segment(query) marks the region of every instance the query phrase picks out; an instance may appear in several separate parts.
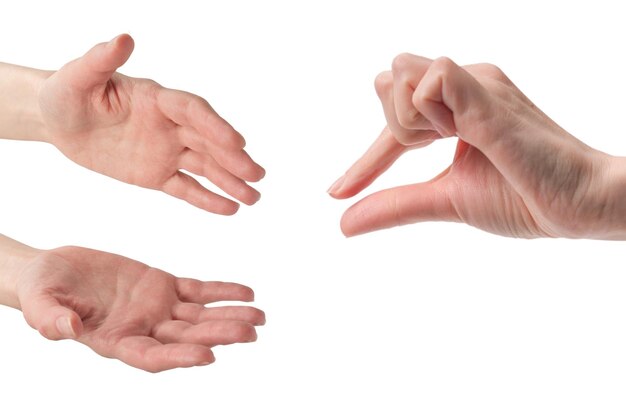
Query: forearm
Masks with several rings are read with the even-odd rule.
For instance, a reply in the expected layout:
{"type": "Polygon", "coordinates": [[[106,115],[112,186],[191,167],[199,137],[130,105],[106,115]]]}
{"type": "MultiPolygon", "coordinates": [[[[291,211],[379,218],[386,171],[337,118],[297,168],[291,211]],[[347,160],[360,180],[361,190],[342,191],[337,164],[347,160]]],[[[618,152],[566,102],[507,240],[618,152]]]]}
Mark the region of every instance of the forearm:
{"type": "Polygon", "coordinates": [[[51,72],[8,64],[0,63],[0,138],[28,140],[46,140],[48,136],[42,120],[38,99],[39,85],[50,76],[51,72]]]}
{"type": "Polygon", "coordinates": [[[28,262],[38,255],[41,251],[18,242],[1,234],[0,235],[0,304],[12,307],[19,309],[20,307],[16,292],[16,284],[20,274],[28,262]]]}

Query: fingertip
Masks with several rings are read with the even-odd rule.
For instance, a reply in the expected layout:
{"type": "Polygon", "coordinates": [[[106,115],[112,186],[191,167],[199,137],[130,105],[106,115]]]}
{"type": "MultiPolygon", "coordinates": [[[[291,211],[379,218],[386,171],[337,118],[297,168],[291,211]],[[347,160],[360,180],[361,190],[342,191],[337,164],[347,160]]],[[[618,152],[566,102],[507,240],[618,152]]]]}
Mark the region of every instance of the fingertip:
{"type": "Polygon", "coordinates": [[[61,316],[63,317],[58,317],[56,321],[55,320],[56,329],[58,337],[63,338],[74,338],[76,334],[72,326],[71,322],[71,318],[67,316],[61,316]]]}
{"type": "Polygon", "coordinates": [[[248,342],[254,342],[258,340],[258,334],[255,327],[254,326],[250,326],[253,328],[251,328],[252,330],[250,334],[250,338],[249,338],[248,342]]]}
{"type": "Polygon", "coordinates": [[[261,166],[252,160],[246,152],[246,156],[249,160],[248,166],[244,172],[245,177],[243,179],[246,181],[255,183],[258,182],[264,178],[266,174],[266,170],[261,166]]]}
{"type": "Polygon", "coordinates": [[[254,326],[246,322],[242,322],[238,331],[238,340],[242,342],[254,342],[258,340],[258,335],[254,326]]]}
{"type": "Polygon", "coordinates": [[[368,224],[372,223],[369,219],[370,217],[367,210],[366,211],[367,206],[363,207],[361,201],[356,203],[346,210],[342,216],[340,223],[340,228],[343,234],[347,238],[349,238],[367,233],[377,229],[368,224]]]}
{"type": "Polygon", "coordinates": [[[238,212],[240,208],[240,204],[236,202],[232,201],[228,199],[224,199],[223,203],[219,205],[211,204],[211,206],[204,209],[210,212],[220,215],[227,216],[233,216],[238,212]]]}
{"type": "Polygon", "coordinates": [[[379,97],[383,95],[393,84],[393,76],[391,71],[385,71],[380,73],[375,77],[374,84],[375,90],[379,97]]]}
{"type": "Polygon", "coordinates": [[[126,62],[134,50],[134,40],[129,34],[122,34],[117,36],[107,43],[105,50],[110,53],[105,55],[104,61],[101,61],[101,66],[106,67],[102,69],[107,71],[116,69],[126,62]]]}
{"type": "Polygon", "coordinates": [[[402,72],[408,69],[413,69],[416,59],[419,59],[419,57],[408,52],[404,52],[397,55],[392,61],[392,65],[391,65],[393,73],[402,72]]]}
{"type": "Polygon", "coordinates": [[[349,238],[354,236],[357,234],[353,231],[351,220],[350,222],[348,211],[345,212],[340,221],[340,227],[341,231],[346,238],[349,238]]]}
{"type": "Polygon", "coordinates": [[[264,178],[266,174],[266,170],[261,166],[257,164],[258,175],[255,181],[259,181],[263,179],[264,178]]]}
{"type": "Polygon", "coordinates": [[[173,363],[167,364],[154,370],[153,372],[159,372],[179,367],[184,368],[203,366],[213,364],[216,360],[215,356],[211,348],[200,344],[183,344],[176,350],[178,355],[173,358],[173,363]]]}
{"type": "Polygon", "coordinates": [[[183,349],[184,351],[172,364],[168,364],[164,367],[160,367],[154,371],[159,372],[176,368],[184,368],[206,366],[214,363],[216,360],[215,356],[211,348],[198,344],[192,345],[185,345],[183,349]]]}
{"type": "Polygon", "coordinates": [[[48,335],[47,338],[62,339],[75,339],[79,337],[82,332],[83,327],[82,322],[76,313],[70,312],[66,315],[60,316],[56,319],[55,323],[56,331],[55,335],[48,335]]]}
{"type": "Polygon", "coordinates": [[[342,200],[347,199],[353,197],[361,191],[368,185],[360,183],[355,184],[350,182],[345,181],[337,190],[328,191],[328,194],[332,197],[336,199],[342,200]]]}
{"type": "Polygon", "coordinates": [[[351,238],[353,235],[341,224],[340,226],[342,233],[343,234],[345,238],[351,238]]]}
{"type": "Polygon", "coordinates": [[[241,287],[242,295],[240,299],[241,301],[246,302],[253,302],[255,299],[255,294],[253,289],[249,287],[244,285],[240,285],[241,287]]]}
{"type": "Polygon", "coordinates": [[[255,294],[254,290],[250,287],[239,283],[227,282],[219,282],[223,287],[221,291],[220,290],[221,297],[215,300],[231,300],[245,302],[253,302],[255,299],[255,294]]]}
{"type": "Polygon", "coordinates": [[[236,214],[239,210],[240,206],[239,204],[235,204],[237,205],[222,212],[223,215],[226,216],[232,216],[236,214]]]}
{"type": "Polygon", "coordinates": [[[134,48],[134,40],[129,34],[126,33],[118,35],[109,42],[109,46],[114,47],[122,48],[126,50],[130,49],[132,51],[134,48]]]}
{"type": "Polygon", "coordinates": [[[327,191],[330,196],[336,199],[346,199],[354,196],[366,187],[370,183],[366,183],[361,180],[355,180],[354,176],[346,174],[339,178],[327,191]]]}
{"type": "Polygon", "coordinates": [[[267,321],[265,312],[258,310],[259,312],[259,316],[256,320],[255,324],[259,326],[262,326],[266,324],[266,320],[267,321]]]}
{"type": "Polygon", "coordinates": [[[261,197],[261,193],[256,190],[254,190],[249,198],[245,203],[249,206],[251,206],[255,204],[259,201],[261,197]]]}
{"type": "Polygon", "coordinates": [[[228,209],[226,214],[229,216],[231,216],[235,214],[239,211],[240,207],[240,204],[234,201],[232,207],[228,209]]]}
{"type": "Polygon", "coordinates": [[[197,366],[206,366],[212,364],[216,361],[215,355],[214,355],[213,351],[208,348],[205,349],[203,353],[200,354],[198,359],[197,359],[193,362],[195,362],[197,366]]]}
{"type": "Polygon", "coordinates": [[[340,192],[345,181],[345,175],[343,175],[335,181],[329,188],[326,192],[331,196],[335,198],[340,198],[340,192]]]}
{"type": "Polygon", "coordinates": [[[328,194],[333,198],[340,200],[344,200],[353,197],[357,192],[348,188],[342,188],[341,190],[334,192],[329,192],[328,194]]]}
{"type": "Polygon", "coordinates": [[[231,195],[236,197],[239,201],[243,203],[247,206],[253,206],[259,201],[261,197],[261,193],[257,190],[253,188],[246,184],[246,185],[242,187],[240,191],[232,194],[231,195]]]}

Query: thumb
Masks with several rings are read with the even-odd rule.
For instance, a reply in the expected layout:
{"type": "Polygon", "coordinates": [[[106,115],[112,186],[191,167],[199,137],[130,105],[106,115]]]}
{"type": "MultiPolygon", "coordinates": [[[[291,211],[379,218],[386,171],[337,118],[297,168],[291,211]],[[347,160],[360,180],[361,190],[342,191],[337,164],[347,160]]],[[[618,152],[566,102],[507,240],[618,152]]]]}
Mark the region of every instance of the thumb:
{"type": "Polygon", "coordinates": [[[36,329],[45,337],[52,340],[71,339],[75,339],[79,337],[82,332],[83,326],[80,316],[72,310],[60,304],[58,300],[51,296],[41,296],[35,298],[30,302],[22,305],[22,309],[26,320],[30,326],[36,329]]]}
{"type": "Polygon", "coordinates": [[[86,90],[104,84],[110,79],[114,72],[128,60],[134,48],[134,42],[131,36],[127,34],[122,34],[107,42],[96,45],[83,56],[69,63],[62,69],[70,81],[75,87],[86,90]]]}
{"type": "Polygon", "coordinates": [[[472,75],[448,58],[442,57],[432,63],[419,83],[413,94],[412,99],[413,104],[418,111],[428,119],[442,136],[461,136],[473,145],[480,146],[472,142],[473,136],[468,132],[458,132],[462,126],[473,126],[487,119],[487,114],[489,107],[488,92],[472,75]]]}
{"type": "Polygon", "coordinates": [[[347,210],[344,214],[341,221],[341,228],[344,234],[348,237],[386,228],[419,222],[430,221],[460,221],[451,201],[444,183],[439,180],[440,176],[428,182],[392,188],[375,193],[358,202],[347,210]]]}

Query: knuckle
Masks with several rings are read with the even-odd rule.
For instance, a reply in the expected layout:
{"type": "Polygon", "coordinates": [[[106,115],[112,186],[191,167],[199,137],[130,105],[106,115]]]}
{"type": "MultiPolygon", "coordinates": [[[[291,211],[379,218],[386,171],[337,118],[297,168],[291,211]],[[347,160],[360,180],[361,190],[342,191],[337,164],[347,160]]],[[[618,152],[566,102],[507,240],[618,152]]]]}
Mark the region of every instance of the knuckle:
{"type": "Polygon", "coordinates": [[[200,96],[192,93],[185,93],[190,95],[189,106],[194,107],[195,107],[199,110],[208,107],[206,106],[211,107],[207,100],[200,96]]]}
{"type": "Polygon", "coordinates": [[[405,71],[409,67],[410,67],[414,60],[414,55],[405,52],[398,55],[392,60],[392,68],[393,72],[400,72],[405,71]]]}
{"type": "Polygon", "coordinates": [[[418,111],[422,109],[424,104],[428,99],[428,94],[429,94],[427,90],[422,88],[423,89],[416,89],[412,97],[412,102],[415,107],[418,111]]]}
{"type": "Polygon", "coordinates": [[[391,72],[387,71],[378,74],[375,79],[374,84],[376,90],[379,94],[384,91],[390,88],[393,82],[393,78],[391,72]]]}
{"type": "Polygon", "coordinates": [[[501,81],[508,81],[508,77],[505,74],[501,69],[501,68],[496,65],[489,63],[482,63],[481,66],[481,71],[485,76],[501,81]]]}
{"type": "Polygon", "coordinates": [[[406,129],[410,129],[414,127],[414,123],[416,118],[417,111],[413,112],[408,111],[406,112],[401,112],[397,114],[398,121],[401,127],[405,128],[406,129]]]}
{"type": "Polygon", "coordinates": [[[441,56],[434,60],[431,66],[431,69],[444,74],[449,73],[456,65],[453,60],[446,56],[441,56]]]}

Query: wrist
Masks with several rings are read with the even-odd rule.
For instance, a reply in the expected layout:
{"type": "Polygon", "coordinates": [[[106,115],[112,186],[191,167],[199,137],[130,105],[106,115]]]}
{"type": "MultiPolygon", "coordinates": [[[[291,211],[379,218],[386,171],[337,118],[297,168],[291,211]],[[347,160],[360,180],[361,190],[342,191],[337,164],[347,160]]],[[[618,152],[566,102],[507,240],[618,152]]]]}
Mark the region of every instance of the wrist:
{"type": "Polygon", "coordinates": [[[42,117],[39,101],[39,93],[43,84],[54,72],[0,63],[0,89],[2,93],[0,100],[0,137],[9,139],[28,140],[38,140],[45,141],[49,140],[49,134],[42,117]]]}
{"type": "Polygon", "coordinates": [[[25,132],[26,136],[24,139],[36,140],[46,142],[51,142],[51,137],[48,129],[43,117],[40,98],[40,93],[44,84],[50,76],[54,74],[54,71],[50,71],[31,69],[30,73],[28,76],[30,88],[35,100],[31,108],[29,105],[29,112],[28,116],[33,124],[29,131],[30,132],[25,132]]]}
{"type": "Polygon", "coordinates": [[[20,309],[20,304],[17,295],[17,288],[18,282],[25,268],[33,259],[39,255],[43,251],[28,246],[11,239],[0,234],[0,304],[18,309],[20,309]]]}
{"type": "Polygon", "coordinates": [[[601,227],[599,238],[621,240],[626,240],[626,158],[613,156],[604,154],[601,160],[601,164],[599,178],[600,187],[596,188],[600,191],[598,195],[598,212],[602,222],[600,223],[601,227]]]}

